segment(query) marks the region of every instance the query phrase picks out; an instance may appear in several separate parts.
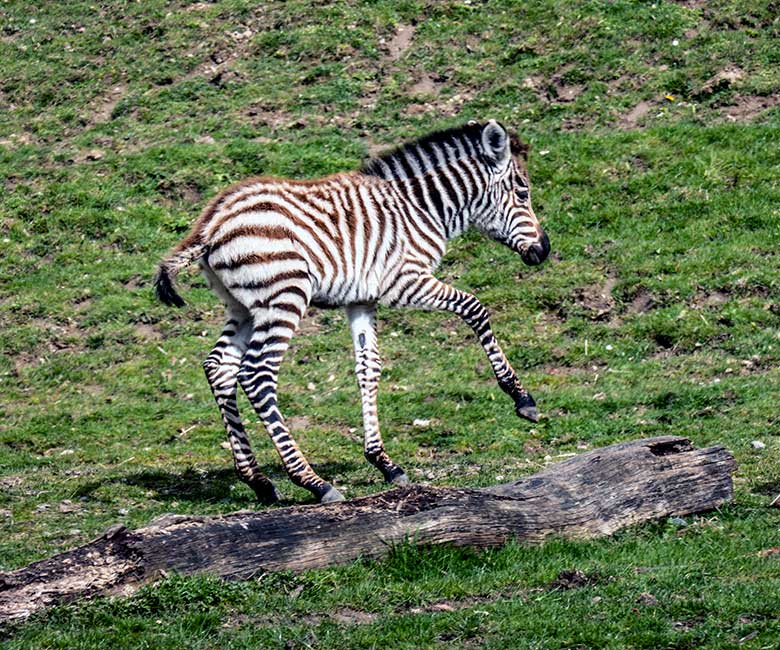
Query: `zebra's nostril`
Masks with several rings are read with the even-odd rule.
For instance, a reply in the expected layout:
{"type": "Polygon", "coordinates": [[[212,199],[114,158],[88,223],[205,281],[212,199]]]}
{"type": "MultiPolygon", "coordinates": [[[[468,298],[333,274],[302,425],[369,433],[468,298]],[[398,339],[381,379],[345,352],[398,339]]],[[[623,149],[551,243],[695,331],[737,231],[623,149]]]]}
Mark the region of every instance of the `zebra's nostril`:
{"type": "Polygon", "coordinates": [[[546,233],[542,230],[542,234],[538,242],[533,243],[520,253],[522,260],[528,265],[537,265],[542,263],[547,257],[550,251],[550,244],[549,239],[546,233]]]}

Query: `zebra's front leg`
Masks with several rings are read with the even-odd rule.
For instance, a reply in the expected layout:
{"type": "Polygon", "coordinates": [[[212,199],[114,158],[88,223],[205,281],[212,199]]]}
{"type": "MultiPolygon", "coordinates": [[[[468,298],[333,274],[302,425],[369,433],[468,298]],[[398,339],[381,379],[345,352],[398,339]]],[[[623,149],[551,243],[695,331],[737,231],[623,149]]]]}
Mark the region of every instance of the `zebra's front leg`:
{"type": "Polygon", "coordinates": [[[361,396],[364,431],[364,455],[369,462],[381,471],[386,481],[398,485],[408,484],[409,480],[403,470],[390,459],[384,448],[379,428],[377,408],[377,393],[381,370],[381,359],[379,355],[375,325],[375,305],[354,305],[347,307],[356,360],[355,372],[361,396]]]}
{"type": "Polygon", "coordinates": [[[247,351],[242,360],[238,379],[250,402],[265,426],[291,480],[295,484],[308,490],[323,504],[345,499],[340,492],[316,474],[298,447],[282,417],[277,400],[278,370],[293,334],[296,329],[305,305],[297,311],[286,311],[296,306],[294,302],[300,295],[292,293],[289,297],[289,302],[282,303],[285,307],[262,309],[253,312],[253,328],[247,351]]]}
{"type": "Polygon", "coordinates": [[[253,489],[260,503],[270,504],[279,500],[280,496],[274,485],[261,471],[257,463],[238,411],[236,399],[237,387],[237,380],[241,359],[246,349],[251,328],[248,313],[236,311],[228,313],[228,319],[223,331],[214,348],[203,363],[204,370],[224,423],[232,453],[235,468],[240,479],[253,489]]]}
{"type": "Polygon", "coordinates": [[[443,310],[457,314],[473,329],[486,353],[497,380],[499,387],[513,399],[517,415],[533,422],[538,422],[538,413],[535,402],[528,391],[524,388],[493,334],[487,311],[475,296],[444,283],[429,275],[423,275],[392,302],[396,304],[427,309],[443,310]]]}

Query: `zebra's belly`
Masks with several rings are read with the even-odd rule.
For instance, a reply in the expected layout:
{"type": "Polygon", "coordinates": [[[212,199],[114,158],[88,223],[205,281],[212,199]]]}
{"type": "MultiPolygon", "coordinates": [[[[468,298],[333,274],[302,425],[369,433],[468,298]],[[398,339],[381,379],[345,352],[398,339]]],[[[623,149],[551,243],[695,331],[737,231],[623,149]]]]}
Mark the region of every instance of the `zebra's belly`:
{"type": "Polygon", "coordinates": [[[380,274],[375,270],[352,269],[335,274],[331,277],[321,277],[316,279],[311,302],[313,305],[325,308],[330,308],[356,304],[374,303],[378,301],[381,291],[380,274]]]}

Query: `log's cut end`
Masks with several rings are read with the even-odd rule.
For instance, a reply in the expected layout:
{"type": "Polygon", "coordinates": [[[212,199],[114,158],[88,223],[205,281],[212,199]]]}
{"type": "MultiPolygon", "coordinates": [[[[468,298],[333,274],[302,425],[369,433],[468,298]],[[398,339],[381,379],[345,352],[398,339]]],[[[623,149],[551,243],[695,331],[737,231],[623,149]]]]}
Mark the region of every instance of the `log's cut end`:
{"type": "Polygon", "coordinates": [[[246,578],[263,571],[308,569],[346,563],[360,557],[382,558],[395,543],[411,540],[420,545],[451,544],[480,547],[495,546],[514,538],[537,543],[549,537],[586,538],[607,535],[630,525],[672,515],[686,515],[710,510],[733,498],[732,473],[736,466],[732,455],[721,446],[696,450],[686,437],[668,436],[621,443],[591,451],[550,466],[536,474],[507,484],[479,489],[420,486],[401,487],[382,493],[334,504],[245,511],[219,516],[165,516],[134,532],[117,525],[91,543],[0,576],[0,621],[24,617],[41,608],[95,595],[122,592],[172,571],[187,575],[204,572],[231,578],[246,578]]]}

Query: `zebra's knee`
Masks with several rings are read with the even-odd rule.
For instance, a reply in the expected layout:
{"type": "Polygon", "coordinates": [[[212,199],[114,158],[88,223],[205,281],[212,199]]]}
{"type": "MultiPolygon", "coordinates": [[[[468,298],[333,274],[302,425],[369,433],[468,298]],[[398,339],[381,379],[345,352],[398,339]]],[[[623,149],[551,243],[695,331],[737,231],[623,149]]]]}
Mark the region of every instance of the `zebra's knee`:
{"type": "Polygon", "coordinates": [[[203,362],[202,365],[207,379],[210,385],[213,385],[216,381],[221,365],[220,359],[213,355],[209,355],[203,362]]]}
{"type": "Polygon", "coordinates": [[[256,374],[254,370],[242,365],[239,369],[237,374],[237,378],[238,382],[244,390],[247,390],[247,387],[250,386],[252,381],[256,374]]]}

